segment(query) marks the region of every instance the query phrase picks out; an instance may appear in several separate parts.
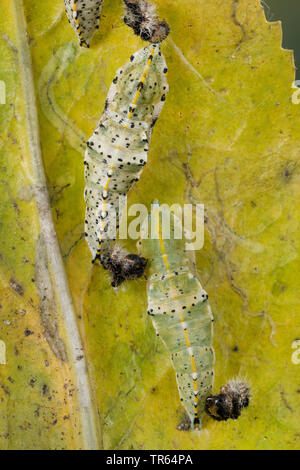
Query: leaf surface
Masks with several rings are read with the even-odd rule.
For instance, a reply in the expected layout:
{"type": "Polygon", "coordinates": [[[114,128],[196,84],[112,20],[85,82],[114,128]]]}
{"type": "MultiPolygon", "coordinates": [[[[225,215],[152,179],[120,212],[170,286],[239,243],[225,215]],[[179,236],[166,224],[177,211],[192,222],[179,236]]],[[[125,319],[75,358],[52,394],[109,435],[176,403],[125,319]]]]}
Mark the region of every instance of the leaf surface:
{"type": "MultiPolygon", "coordinates": [[[[142,280],[125,284],[118,291],[111,289],[109,277],[101,268],[92,267],[90,253],[83,237],[84,207],[83,193],[84,185],[83,158],[85,139],[91,135],[103,110],[107,92],[116,71],[142,44],[122,22],[122,2],[114,0],[104,2],[101,25],[88,50],[81,50],[64,14],[63,2],[24,0],[39,117],[41,147],[55,227],[60,247],[99,412],[105,449],[297,449],[299,439],[299,365],[292,361],[293,343],[300,335],[297,280],[299,275],[299,119],[299,107],[292,102],[295,69],[292,52],[281,49],[281,23],[267,23],[259,0],[193,0],[189,1],[157,0],[159,15],[168,19],[172,33],[162,46],[168,65],[170,90],[161,116],[154,129],[148,162],[140,180],[130,193],[127,204],[144,203],[149,208],[152,200],[157,199],[162,203],[204,203],[206,213],[205,240],[203,249],[197,253],[197,264],[202,284],[209,294],[215,320],[214,334],[216,390],[234,375],[244,375],[253,387],[251,404],[237,421],[215,422],[206,417],[200,434],[179,432],[175,429],[183,414],[170,360],[146,315],[146,282],[142,280]]],[[[4,414],[2,436],[17,405],[19,421],[32,423],[33,396],[44,381],[57,392],[56,404],[39,396],[45,410],[58,413],[60,417],[47,436],[35,426],[37,447],[73,447],[74,426],[61,418],[66,390],[63,386],[71,373],[57,358],[42,332],[37,281],[33,282],[40,229],[36,203],[32,194],[32,173],[24,123],[24,108],[16,54],[17,33],[10,2],[4,0],[9,14],[1,26],[1,80],[5,70],[9,105],[5,110],[0,106],[0,122],[2,163],[1,252],[2,318],[12,324],[1,323],[1,334],[8,346],[8,357],[12,358],[0,380],[12,395],[13,385],[8,382],[8,375],[14,379],[19,374],[17,400],[8,399],[4,388],[0,389],[4,414]],[[30,367],[19,373],[18,364],[23,365],[27,353],[30,367]],[[22,406],[27,388],[31,398],[29,408],[22,406]],[[38,377],[34,387],[26,386],[32,376],[38,377]],[[26,326],[35,334],[23,337],[26,326]],[[15,344],[20,352],[19,357],[13,354],[15,344]],[[43,367],[46,359],[51,367],[43,367]],[[62,431],[64,440],[58,444],[62,431]]],[[[16,427],[14,440],[3,440],[5,446],[31,446],[22,436],[27,432],[16,427]]],[[[124,244],[133,251],[135,242],[128,240],[124,244]]],[[[63,341],[65,332],[63,324],[59,330],[63,341]]]]}

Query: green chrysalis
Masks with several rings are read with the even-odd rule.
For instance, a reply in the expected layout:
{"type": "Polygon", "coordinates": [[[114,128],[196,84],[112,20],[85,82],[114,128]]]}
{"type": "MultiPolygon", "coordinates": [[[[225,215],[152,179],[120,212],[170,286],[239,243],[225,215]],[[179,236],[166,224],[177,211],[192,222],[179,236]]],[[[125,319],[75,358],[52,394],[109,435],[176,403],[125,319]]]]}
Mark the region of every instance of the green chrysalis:
{"type": "Polygon", "coordinates": [[[159,203],[154,203],[149,218],[142,224],[139,251],[148,261],[149,268],[148,287],[148,314],[152,316],[153,325],[170,353],[176,376],[180,398],[190,418],[192,428],[200,428],[202,415],[204,411],[206,398],[212,392],[213,378],[214,352],[212,346],[212,323],[213,319],[207,295],[197,278],[192,257],[193,253],[186,251],[186,238],[176,239],[176,233],[180,233],[181,221],[176,216],[165,209],[160,208],[159,203]],[[169,240],[164,234],[162,221],[170,219],[170,235],[169,240]],[[151,234],[147,239],[148,227],[152,227],[151,234]]]}

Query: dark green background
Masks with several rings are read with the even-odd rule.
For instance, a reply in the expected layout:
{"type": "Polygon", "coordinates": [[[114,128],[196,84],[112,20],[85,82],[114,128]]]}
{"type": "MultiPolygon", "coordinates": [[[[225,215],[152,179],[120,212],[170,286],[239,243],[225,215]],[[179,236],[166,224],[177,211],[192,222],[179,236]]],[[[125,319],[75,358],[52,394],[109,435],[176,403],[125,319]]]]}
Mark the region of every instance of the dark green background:
{"type": "Polygon", "coordinates": [[[281,20],[283,29],[283,48],[292,49],[295,51],[295,60],[297,71],[296,79],[300,80],[300,0],[262,0],[261,2],[265,10],[267,18],[270,21],[281,20]]]}

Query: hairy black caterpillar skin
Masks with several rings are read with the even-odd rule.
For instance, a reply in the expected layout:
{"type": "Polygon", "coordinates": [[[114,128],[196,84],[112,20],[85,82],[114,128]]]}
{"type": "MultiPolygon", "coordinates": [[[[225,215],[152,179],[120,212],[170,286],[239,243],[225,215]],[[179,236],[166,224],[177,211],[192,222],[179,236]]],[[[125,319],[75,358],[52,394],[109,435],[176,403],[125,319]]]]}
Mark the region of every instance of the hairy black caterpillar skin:
{"type": "Polygon", "coordinates": [[[210,395],[206,400],[205,410],[207,414],[217,421],[224,421],[230,419],[237,419],[240,415],[243,408],[248,407],[250,400],[250,388],[245,382],[238,380],[233,380],[221,388],[219,395],[210,395]]]}
{"type": "Polygon", "coordinates": [[[70,24],[76,33],[78,37],[81,47],[89,48],[89,44],[90,40],[94,33],[99,27],[103,2],[105,0],[64,0],[67,17],[70,24]]]}
{"type": "Polygon", "coordinates": [[[114,287],[118,287],[123,281],[128,280],[137,279],[143,275],[147,263],[146,259],[136,254],[129,253],[117,245],[115,245],[104,252],[101,257],[101,262],[104,268],[108,270],[112,277],[112,281],[111,285],[114,287]]]}
{"type": "Polygon", "coordinates": [[[124,20],[125,24],[132,28],[135,34],[139,36],[144,40],[153,43],[160,43],[167,37],[170,31],[170,27],[165,20],[159,20],[155,12],[156,8],[146,0],[124,0],[125,6],[125,11],[124,20]]]}

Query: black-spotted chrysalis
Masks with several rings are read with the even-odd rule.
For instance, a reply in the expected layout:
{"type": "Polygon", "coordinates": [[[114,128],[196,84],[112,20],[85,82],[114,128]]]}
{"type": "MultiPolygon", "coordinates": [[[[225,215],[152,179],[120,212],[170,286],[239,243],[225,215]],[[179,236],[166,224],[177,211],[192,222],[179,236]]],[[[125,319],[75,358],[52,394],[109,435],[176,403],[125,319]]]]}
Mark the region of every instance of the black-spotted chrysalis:
{"type": "Polygon", "coordinates": [[[207,397],[211,394],[213,382],[214,351],[212,345],[212,315],[207,295],[202,287],[195,271],[193,259],[193,252],[186,252],[186,238],[176,239],[174,234],[181,231],[181,221],[176,216],[165,209],[160,207],[158,203],[154,203],[148,220],[142,225],[139,251],[148,261],[149,268],[148,277],[148,313],[151,317],[157,333],[161,338],[169,352],[175,370],[179,393],[182,403],[188,414],[192,428],[200,428],[207,397]],[[162,220],[170,220],[170,238],[163,238],[162,220]],[[148,227],[152,227],[152,231],[147,238],[148,227]]]}
{"type": "Polygon", "coordinates": [[[86,209],[85,228],[85,236],[92,254],[93,261],[105,259],[103,265],[107,265],[107,257],[110,252],[112,241],[115,237],[115,227],[118,227],[122,215],[119,205],[119,197],[126,195],[132,186],[139,179],[146,161],[153,127],[163,107],[168,90],[166,62],[160,50],[160,44],[151,44],[132,55],[128,63],[119,69],[116,74],[108,94],[103,114],[94,133],[87,143],[87,148],[85,156],[85,179],[86,183],[85,194],[86,209]]]}
{"type": "Polygon", "coordinates": [[[79,39],[80,46],[85,47],[89,47],[90,40],[94,33],[99,27],[103,2],[105,0],[64,0],[68,20],[72,27],[75,31],[79,39]]]}

